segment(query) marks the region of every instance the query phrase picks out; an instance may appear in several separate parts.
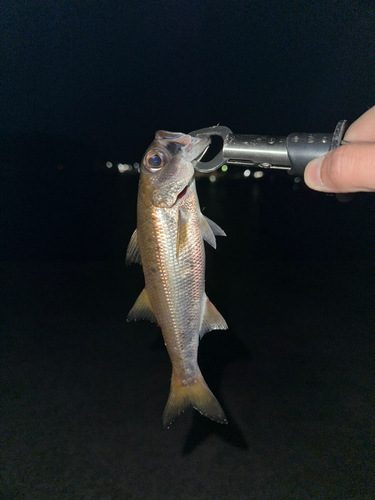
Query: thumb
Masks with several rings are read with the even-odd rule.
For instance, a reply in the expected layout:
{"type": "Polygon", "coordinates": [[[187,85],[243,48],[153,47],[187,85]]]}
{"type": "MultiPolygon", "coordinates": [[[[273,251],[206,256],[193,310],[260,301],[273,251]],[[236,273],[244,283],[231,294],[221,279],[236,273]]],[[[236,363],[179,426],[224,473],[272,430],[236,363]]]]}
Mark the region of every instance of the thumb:
{"type": "Polygon", "coordinates": [[[343,145],[336,149],[319,158],[312,160],[306,167],[304,176],[307,186],[318,191],[334,193],[341,193],[365,191],[375,191],[375,143],[355,143],[347,145],[343,145]]]}

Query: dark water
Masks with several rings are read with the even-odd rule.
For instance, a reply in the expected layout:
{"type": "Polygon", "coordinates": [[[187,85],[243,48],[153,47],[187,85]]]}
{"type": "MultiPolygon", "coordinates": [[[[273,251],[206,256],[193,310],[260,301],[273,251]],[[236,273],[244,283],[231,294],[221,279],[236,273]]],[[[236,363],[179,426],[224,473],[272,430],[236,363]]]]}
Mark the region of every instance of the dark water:
{"type": "Polygon", "coordinates": [[[229,331],[207,333],[200,345],[200,365],[207,381],[223,405],[229,420],[229,426],[218,425],[189,410],[166,431],[161,429],[161,417],[169,390],[170,364],[157,326],[144,322],[128,324],[125,316],[142,288],[143,280],[140,266],[124,267],[124,253],[135,224],[137,178],[101,173],[68,174],[59,171],[57,175],[1,178],[1,273],[2,435],[3,447],[0,490],[6,499],[255,499],[373,499],[374,483],[374,427],[375,227],[373,194],[358,194],[350,204],[299,187],[285,174],[259,179],[210,182],[199,178],[198,189],[204,213],[224,228],[229,237],[218,239],[218,250],[207,248],[207,293],[229,324],[229,331]]]}

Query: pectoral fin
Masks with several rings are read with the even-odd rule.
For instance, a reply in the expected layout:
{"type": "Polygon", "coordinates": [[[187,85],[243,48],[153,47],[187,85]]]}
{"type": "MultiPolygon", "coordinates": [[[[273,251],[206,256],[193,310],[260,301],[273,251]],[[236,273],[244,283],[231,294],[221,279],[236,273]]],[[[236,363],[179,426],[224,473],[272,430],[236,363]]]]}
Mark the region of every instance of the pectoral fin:
{"type": "Polygon", "coordinates": [[[138,244],[137,231],[136,229],[133,233],[128,246],[126,256],[126,264],[128,265],[132,263],[137,263],[141,264],[141,258],[138,244]]]}
{"type": "Polygon", "coordinates": [[[204,334],[212,330],[223,330],[228,329],[227,323],[219,312],[205,294],[204,299],[205,302],[205,307],[201,324],[201,327],[199,333],[201,339],[204,334]]]}
{"type": "Polygon", "coordinates": [[[188,218],[185,213],[181,210],[179,210],[178,223],[177,241],[176,252],[177,259],[179,259],[179,257],[182,253],[182,252],[188,241],[188,218]]]}
{"type": "Polygon", "coordinates": [[[143,289],[129,313],[127,317],[127,321],[137,320],[142,319],[146,319],[152,322],[157,323],[156,319],[152,310],[152,309],[148,294],[146,289],[143,289]]]}
{"type": "Polygon", "coordinates": [[[201,232],[203,239],[209,243],[212,247],[216,249],[216,242],[215,235],[226,236],[225,232],[215,223],[212,220],[200,213],[199,220],[201,232]]]}

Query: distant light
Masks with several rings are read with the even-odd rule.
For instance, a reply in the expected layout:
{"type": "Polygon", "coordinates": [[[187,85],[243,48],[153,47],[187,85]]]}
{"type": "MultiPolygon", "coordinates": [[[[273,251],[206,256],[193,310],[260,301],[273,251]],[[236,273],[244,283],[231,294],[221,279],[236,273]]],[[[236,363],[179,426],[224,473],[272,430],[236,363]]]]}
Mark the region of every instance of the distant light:
{"type": "Polygon", "coordinates": [[[246,169],[243,174],[245,177],[249,177],[251,173],[252,172],[248,169],[246,169]]]}
{"type": "Polygon", "coordinates": [[[258,171],[254,172],[254,178],[262,178],[264,174],[262,171],[258,171]]]}
{"type": "Polygon", "coordinates": [[[221,168],[222,171],[225,172],[228,170],[228,166],[224,164],[221,168]]]}
{"type": "Polygon", "coordinates": [[[113,165],[112,162],[108,161],[107,163],[106,161],[106,167],[110,169],[110,167],[111,169],[113,165]]]}
{"type": "Polygon", "coordinates": [[[216,175],[212,174],[209,176],[210,183],[211,181],[212,183],[216,181],[216,175]]]}
{"type": "Polygon", "coordinates": [[[120,173],[123,173],[127,171],[132,169],[132,168],[129,164],[125,164],[119,163],[117,166],[120,173]]]}

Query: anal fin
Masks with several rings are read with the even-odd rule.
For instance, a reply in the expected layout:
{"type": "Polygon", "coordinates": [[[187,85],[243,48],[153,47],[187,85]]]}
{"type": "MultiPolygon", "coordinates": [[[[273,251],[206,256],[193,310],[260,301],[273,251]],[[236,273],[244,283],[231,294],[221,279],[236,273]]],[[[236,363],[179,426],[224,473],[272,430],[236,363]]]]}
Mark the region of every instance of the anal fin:
{"type": "Polygon", "coordinates": [[[225,320],[213,304],[206,295],[204,295],[205,307],[199,333],[201,339],[204,334],[212,330],[224,330],[229,328],[225,320]]]}

